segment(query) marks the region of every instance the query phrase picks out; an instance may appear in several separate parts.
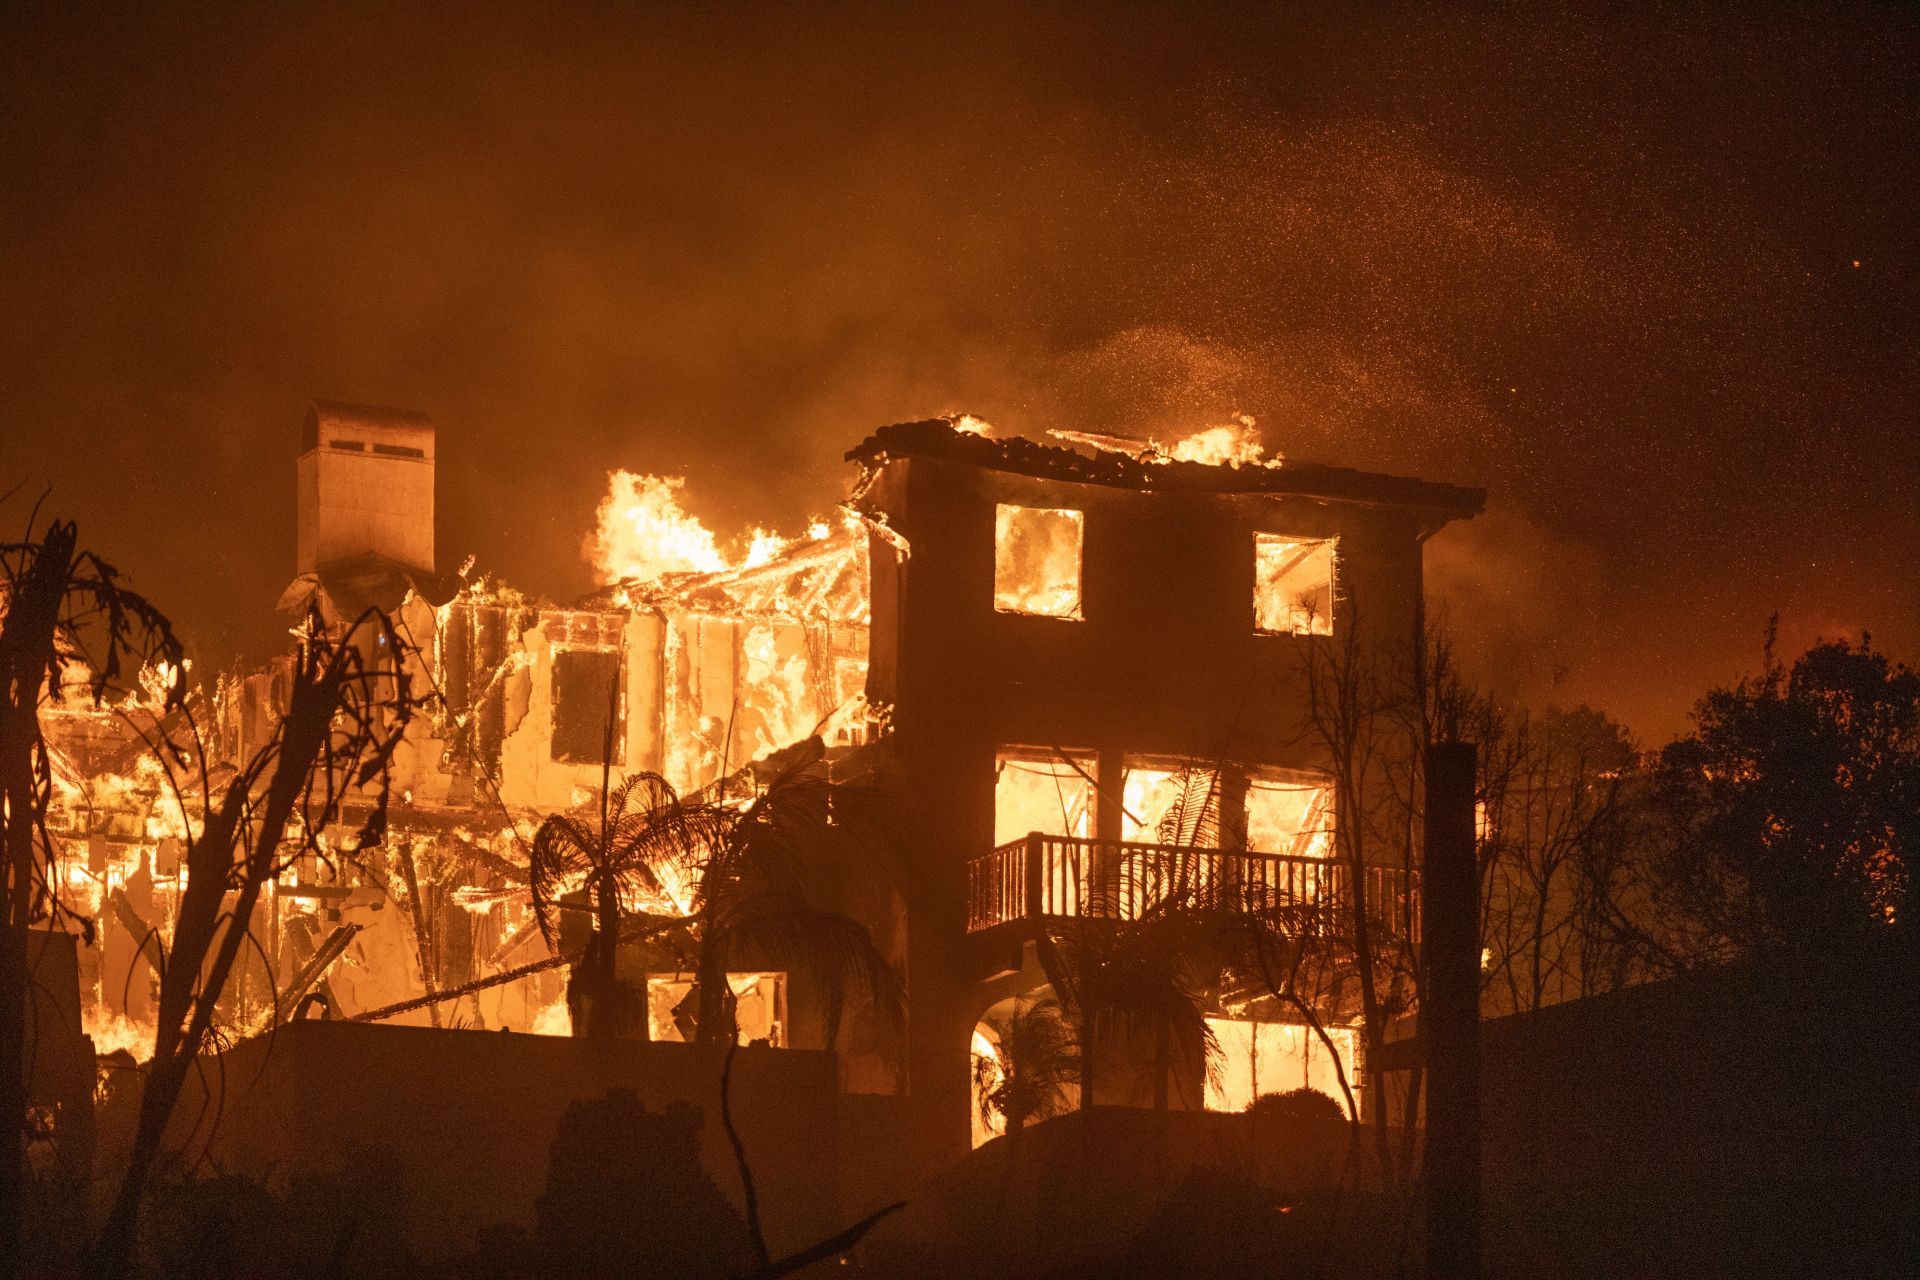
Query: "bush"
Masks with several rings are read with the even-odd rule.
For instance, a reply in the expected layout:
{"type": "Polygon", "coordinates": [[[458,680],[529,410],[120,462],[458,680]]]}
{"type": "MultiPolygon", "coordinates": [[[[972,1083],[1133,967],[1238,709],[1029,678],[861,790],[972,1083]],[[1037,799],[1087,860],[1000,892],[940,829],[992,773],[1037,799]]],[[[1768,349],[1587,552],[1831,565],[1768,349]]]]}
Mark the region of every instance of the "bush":
{"type": "Polygon", "coordinates": [[[1248,1114],[1259,1118],[1281,1122],[1289,1127],[1331,1123],[1340,1124],[1346,1120],[1345,1110],[1339,1102],[1324,1092],[1306,1086],[1287,1091],[1260,1095],[1247,1109],[1248,1114]]]}
{"type": "Polygon", "coordinates": [[[548,1183],[538,1203],[533,1242],[547,1276],[649,1275],[662,1278],[727,1277],[746,1270],[751,1256],[746,1228],[737,1211],[704,1170],[699,1157],[701,1111],[685,1103],[671,1103],[660,1111],[650,1111],[631,1090],[614,1089],[603,1099],[574,1101],[563,1115],[552,1147],[548,1183]]]}

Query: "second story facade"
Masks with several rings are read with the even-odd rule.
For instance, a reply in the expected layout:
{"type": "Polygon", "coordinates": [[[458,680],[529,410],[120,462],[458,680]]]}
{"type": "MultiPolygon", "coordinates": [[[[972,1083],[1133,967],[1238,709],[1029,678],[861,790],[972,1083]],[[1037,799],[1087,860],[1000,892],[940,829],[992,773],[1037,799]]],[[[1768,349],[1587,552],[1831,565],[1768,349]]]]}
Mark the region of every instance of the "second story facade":
{"type": "MultiPolygon", "coordinates": [[[[1325,861],[1340,805],[1312,705],[1333,670],[1414,671],[1420,658],[1422,542],[1442,525],[1478,512],[1483,493],[1447,485],[1310,465],[1209,465],[980,437],[938,421],[883,428],[849,455],[867,469],[857,503],[873,526],[870,701],[885,708],[924,841],[919,874],[942,885],[942,897],[972,897],[970,927],[999,922],[1006,908],[956,890],[966,865],[1031,833],[1101,845],[1166,843],[1325,861]]],[[[1080,910],[1062,888],[1050,914],[1080,910]]]]}

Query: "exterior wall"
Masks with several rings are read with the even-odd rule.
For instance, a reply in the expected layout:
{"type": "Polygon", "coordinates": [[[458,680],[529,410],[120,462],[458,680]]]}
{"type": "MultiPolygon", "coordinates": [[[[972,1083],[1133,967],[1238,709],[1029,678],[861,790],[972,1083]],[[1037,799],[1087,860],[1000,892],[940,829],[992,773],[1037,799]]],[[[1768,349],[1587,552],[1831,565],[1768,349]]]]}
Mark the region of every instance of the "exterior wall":
{"type": "Polygon", "coordinates": [[[599,764],[556,760],[553,755],[555,655],[569,647],[617,650],[622,665],[621,744],[615,762],[616,777],[646,771],[660,773],[684,795],[751,761],[806,737],[836,706],[839,663],[865,664],[866,639],[862,628],[773,619],[637,609],[619,613],[573,610],[544,610],[532,624],[508,619],[502,625],[526,628],[506,638],[497,660],[491,654],[466,678],[482,680],[497,661],[516,662],[494,693],[502,726],[498,749],[501,797],[511,808],[551,812],[575,806],[579,792],[597,790],[602,778],[599,764]]]}
{"type": "Polygon", "coordinates": [[[555,653],[570,646],[600,648],[610,636],[622,658],[621,740],[616,753],[614,776],[662,769],[660,650],[664,625],[659,618],[644,614],[608,615],[579,611],[549,611],[518,637],[525,664],[509,675],[505,695],[509,702],[508,730],[500,748],[500,796],[510,808],[554,812],[575,806],[582,792],[597,792],[603,776],[600,764],[553,759],[553,674],[555,653]]]}
{"type": "Polygon", "coordinates": [[[980,1006],[966,957],[966,863],[992,848],[995,748],[1011,744],[1098,750],[1107,801],[1096,834],[1118,838],[1118,769],[1123,752],[1301,768],[1324,764],[1306,731],[1305,645],[1343,644],[1350,628],[1359,652],[1384,669],[1412,669],[1420,603],[1420,547],[1414,515],[1406,510],[1278,496],[1119,489],[989,471],[941,460],[914,458],[890,462],[869,497],[911,547],[904,562],[877,537],[870,547],[873,581],[871,700],[889,701],[907,803],[911,1089],[951,1122],[928,1122],[959,1151],[967,1146],[968,1042],[980,1006]],[[993,605],[995,507],[999,503],[1083,510],[1083,621],[996,614],[993,605]],[[1339,593],[1333,638],[1258,634],[1253,623],[1255,531],[1340,539],[1339,593]]]}
{"type": "MultiPolygon", "coordinates": [[[[176,1109],[172,1143],[206,1136],[205,1115],[218,1114],[210,1154],[220,1168],[285,1186],[306,1174],[329,1174],[373,1158],[390,1158],[402,1168],[413,1248],[429,1258],[473,1249],[480,1230],[504,1223],[531,1224],[559,1120],[571,1100],[602,1098],[613,1088],[630,1088],[652,1110],[674,1101],[692,1102],[703,1111],[702,1162],[720,1189],[738,1204],[740,1182],[718,1114],[718,1064],[688,1045],[604,1043],[561,1037],[311,1021],[290,1023],[270,1038],[254,1038],[228,1051],[225,1073],[206,1073],[219,1098],[195,1097],[197,1077],[176,1109]]],[[[749,1153],[771,1246],[776,1254],[813,1242],[844,1225],[833,1195],[838,1182],[837,1101],[831,1064],[823,1053],[742,1049],[735,1062],[732,1113],[749,1153]]]]}
{"type": "Polygon", "coordinates": [[[1911,999],[1913,959],[1895,944],[1880,950],[1709,970],[1482,1023],[1481,1116],[1490,1275],[1889,1275],[1920,1252],[1920,1004],[1911,999]]]}

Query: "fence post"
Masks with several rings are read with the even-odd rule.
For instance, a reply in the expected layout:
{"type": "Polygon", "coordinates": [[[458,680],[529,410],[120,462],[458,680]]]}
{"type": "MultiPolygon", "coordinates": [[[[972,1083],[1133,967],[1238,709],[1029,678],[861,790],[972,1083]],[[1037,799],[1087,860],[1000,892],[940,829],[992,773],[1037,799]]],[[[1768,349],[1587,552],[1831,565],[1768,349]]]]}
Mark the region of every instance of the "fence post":
{"type": "Polygon", "coordinates": [[[1044,838],[1038,833],[1029,833],[1026,839],[1024,875],[1025,917],[1030,920],[1038,920],[1044,913],[1043,904],[1044,882],[1044,838]]]}
{"type": "Polygon", "coordinates": [[[1427,1198],[1425,1276],[1450,1280],[1477,1280],[1480,1274],[1479,935],[1474,796],[1477,752],[1472,743],[1448,742],[1428,746],[1425,759],[1424,845],[1420,907],[1422,918],[1421,951],[1425,972],[1418,1031],[1426,1056],[1425,1182],[1427,1198]]]}

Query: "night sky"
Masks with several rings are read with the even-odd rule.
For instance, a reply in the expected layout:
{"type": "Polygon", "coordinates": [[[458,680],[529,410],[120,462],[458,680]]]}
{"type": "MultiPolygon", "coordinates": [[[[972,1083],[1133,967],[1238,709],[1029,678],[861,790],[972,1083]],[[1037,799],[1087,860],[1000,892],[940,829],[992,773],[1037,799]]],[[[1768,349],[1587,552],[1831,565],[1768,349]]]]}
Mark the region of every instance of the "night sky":
{"type": "Polygon", "coordinates": [[[1920,649],[1920,439],[1916,439],[1916,159],[1920,26],[1891,7],[1465,18],[1450,6],[1348,15],[1346,5],[1088,10],[1002,5],[921,18],[811,4],[724,16],[459,5],[376,17],[351,5],[181,16],[11,4],[0,19],[0,494],[10,538],[39,494],[173,614],[206,663],[278,647],[273,601],[292,573],[294,457],[299,419],[312,396],[417,407],[440,424],[440,554],[561,599],[592,585],[580,548],[611,467],[688,475],[690,507],[723,532],[753,521],[795,527],[841,494],[844,451],[875,425],[959,409],[1029,436],[1051,427],[1171,435],[1244,411],[1286,455],[1489,486],[1490,514],[1433,542],[1429,573],[1472,665],[1513,695],[1602,705],[1653,742],[1679,729],[1696,693],[1757,663],[1767,616],[1780,612],[1783,649],[1863,628],[1902,657],[1920,649]]]}

